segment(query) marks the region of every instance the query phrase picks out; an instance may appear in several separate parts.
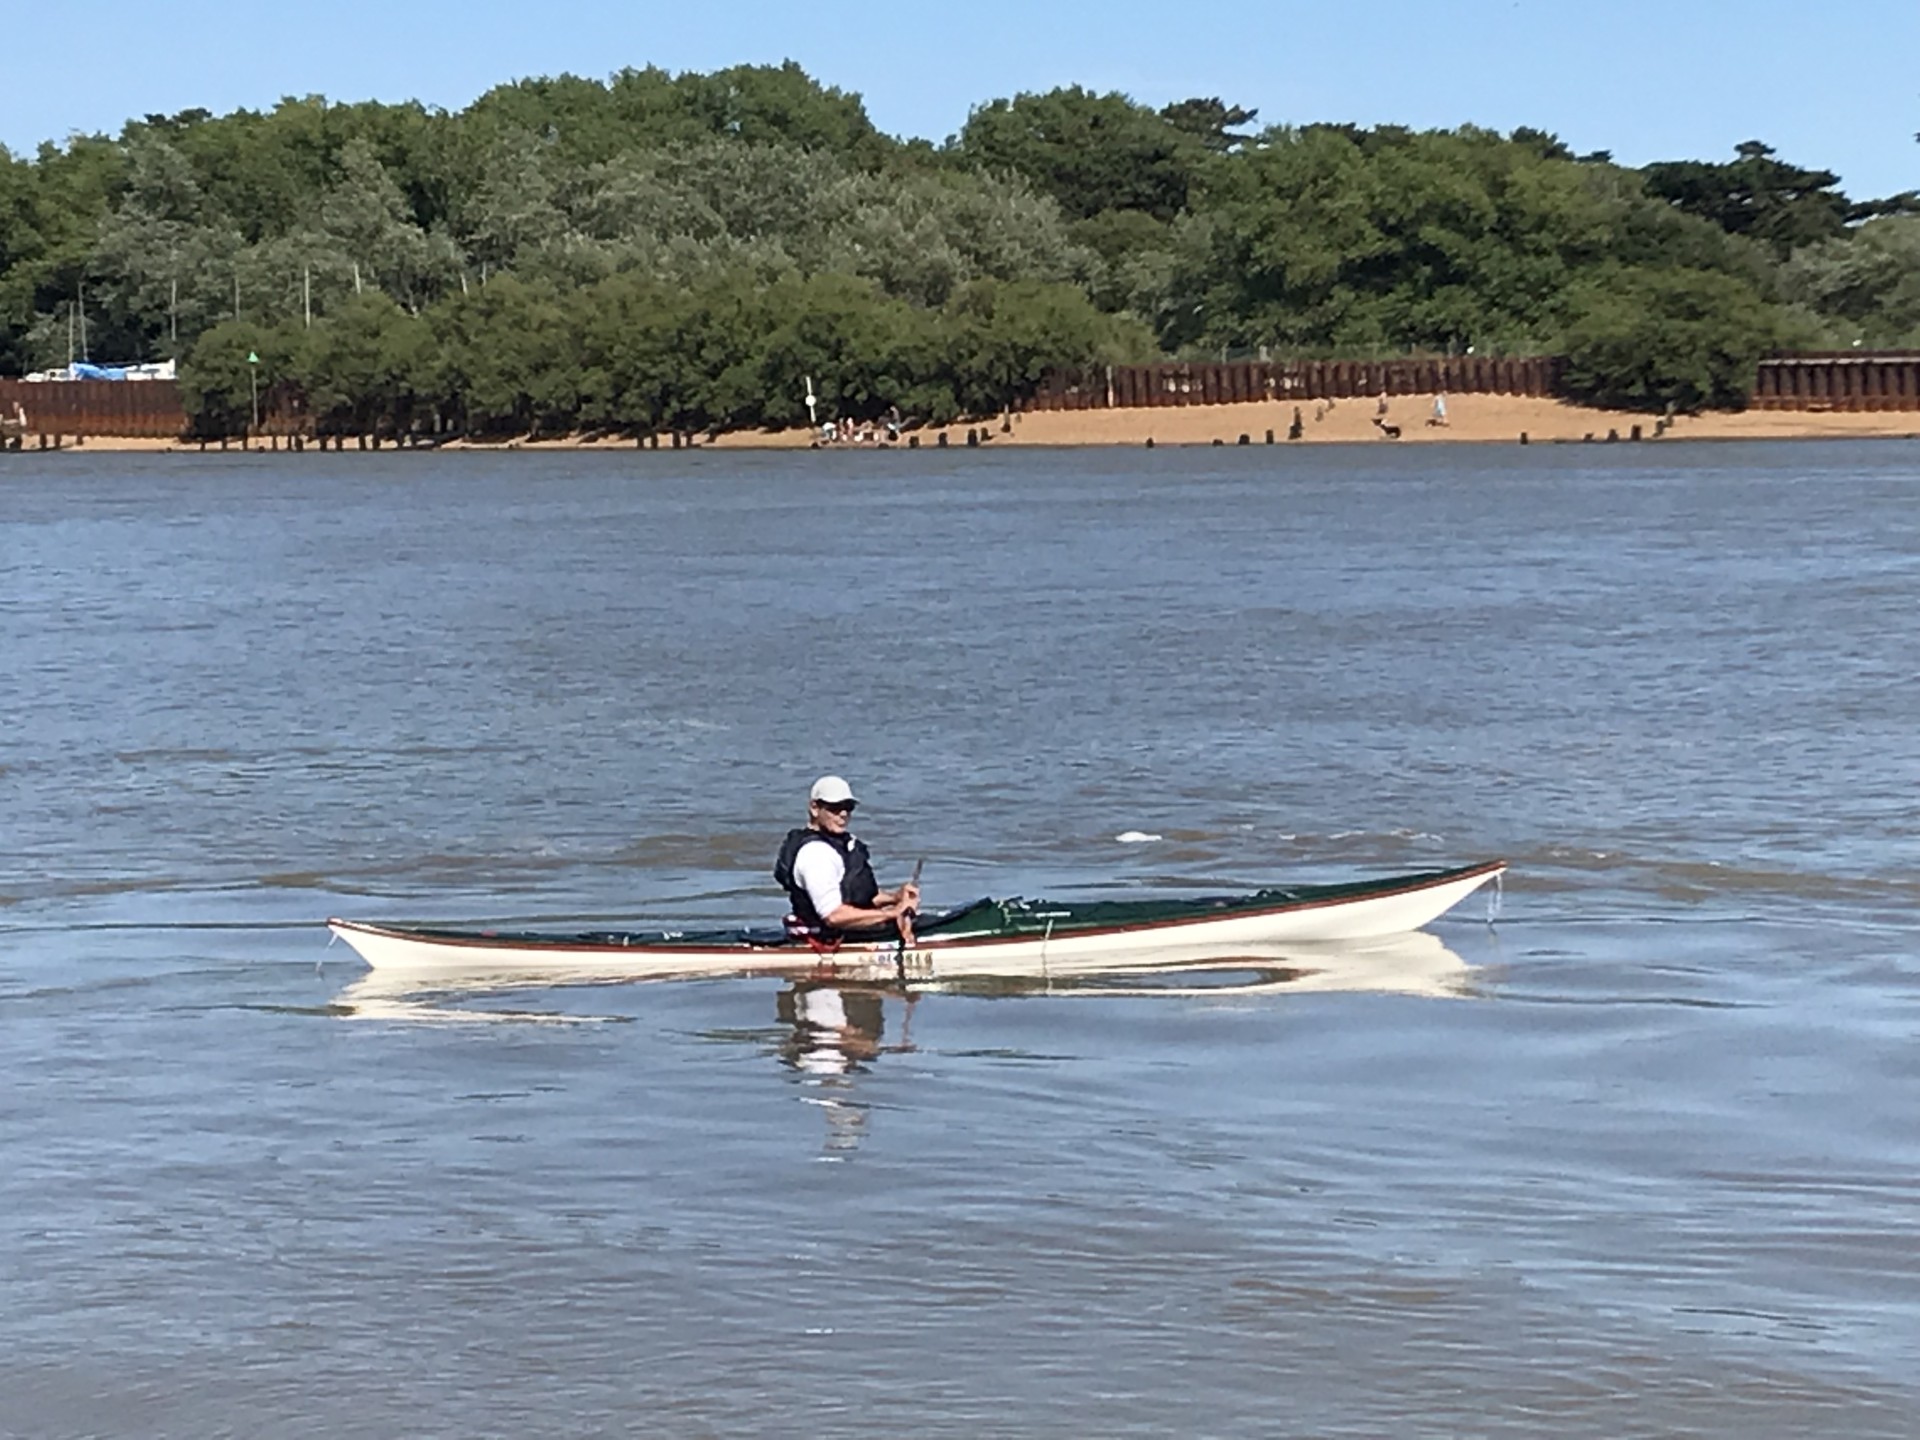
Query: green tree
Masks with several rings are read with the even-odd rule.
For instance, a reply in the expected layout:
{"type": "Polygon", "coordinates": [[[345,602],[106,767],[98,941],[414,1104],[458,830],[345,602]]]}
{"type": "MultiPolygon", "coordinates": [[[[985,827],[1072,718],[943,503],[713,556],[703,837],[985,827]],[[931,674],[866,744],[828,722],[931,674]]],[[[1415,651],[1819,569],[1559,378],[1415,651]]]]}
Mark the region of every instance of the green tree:
{"type": "Polygon", "coordinates": [[[691,287],[669,286],[632,274],[613,277],[590,291],[591,309],[582,319],[582,370],[589,383],[582,409],[592,423],[615,425],[641,433],[718,431],[764,424],[768,398],[762,358],[774,321],[766,288],[754,273],[720,271],[705,275],[691,287]]]}
{"type": "Polygon", "coordinates": [[[428,234],[416,223],[399,186],[367,141],[353,140],[341,151],[339,180],[328,190],[320,207],[319,229],[347,259],[358,277],[356,291],[375,286],[414,310],[443,290],[458,271],[458,256],[444,236],[428,234]]]}
{"type": "Polygon", "coordinates": [[[1420,348],[1536,348],[1549,342],[1566,318],[1566,296],[1583,274],[1620,263],[1718,268],[1758,281],[1749,244],[1644,196],[1636,177],[1604,163],[1567,160],[1532,136],[1513,141],[1479,129],[1414,133],[1397,127],[1314,126],[1269,131],[1244,152],[1215,161],[1204,172],[1190,221],[1175,229],[1177,260],[1157,322],[1168,348],[1269,348],[1354,354],[1420,348]]]}
{"type": "Polygon", "coordinates": [[[361,143],[401,187],[411,221],[427,229],[442,221],[448,177],[444,172],[444,118],[417,104],[336,104],[319,95],[282,99],[270,112],[240,111],[216,118],[201,109],[170,116],[149,116],[128,126],[122,138],[130,143],[144,137],[166,141],[191,161],[200,187],[217,210],[238,224],[248,244],[257,244],[312,221],[316,199],[338,180],[347,146],[361,143]]]}
{"type": "Polygon", "coordinates": [[[1868,222],[1844,239],[1823,241],[1797,251],[1782,272],[1781,287],[1784,297],[1800,304],[1827,324],[1835,343],[1892,346],[1920,346],[1920,217],[1890,217],[1868,222]]]}
{"type": "Polygon", "coordinates": [[[0,146],[0,374],[17,373],[25,367],[25,337],[35,315],[31,266],[43,251],[44,243],[38,231],[33,192],[35,177],[33,169],[0,146]]]}
{"type": "Polygon", "coordinates": [[[806,380],[815,379],[822,419],[873,420],[896,407],[905,415],[943,421],[957,412],[930,312],[891,297],[869,282],[840,274],[788,280],[766,294],[772,328],[759,350],[762,423],[784,427],[806,423],[806,380]]]}
{"type": "Polygon", "coordinates": [[[1737,145],[1735,161],[1722,163],[1687,161],[1653,163],[1643,168],[1648,193],[1731,233],[1767,242],[1782,252],[1843,234],[1855,207],[1838,189],[1839,177],[1830,171],[1806,169],[1777,160],[1774,149],[1755,140],[1737,145]]]}
{"type": "Polygon", "coordinates": [[[758,424],[765,396],[760,349],[769,328],[760,286],[748,274],[721,272],[689,294],[673,314],[671,336],[683,363],[680,375],[666,395],[665,428],[676,432],[717,431],[758,424]]]}
{"type": "Polygon", "coordinates": [[[549,142],[524,131],[512,131],[498,138],[476,183],[456,200],[454,225],[467,263],[482,274],[511,268],[526,254],[564,243],[573,228],[561,201],[561,190],[572,176],[549,142]]]}
{"type": "Polygon", "coordinates": [[[290,377],[300,383],[315,430],[325,434],[404,436],[432,426],[434,402],[442,388],[437,346],[425,320],[412,316],[384,294],[369,293],[349,298],[303,336],[289,362],[290,377]]]}
{"type": "Polygon", "coordinates": [[[225,320],[209,328],[196,341],[182,363],[179,372],[181,394],[191,433],[206,440],[246,434],[252,424],[256,396],[264,402],[274,385],[295,375],[302,341],[299,331],[252,322],[225,320]]]}
{"type": "Polygon", "coordinates": [[[1239,128],[1251,124],[1257,117],[1258,111],[1224,104],[1218,97],[1192,98],[1163,107],[1159,114],[1171,127],[1195,138],[1209,151],[1224,154],[1244,144],[1251,137],[1237,132],[1239,128]]]}
{"type": "Polygon", "coordinates": [[[1081,219],[1109,210],[1139,210],[1167,222],[1185,208],[1196,170],[1209,150],[1204,140],[1117,92],[1099,96],[1074,85],[1041,94],[1024,93],[974,108],[954,145],[955,154],[965,164],[990,171],[1017,173],[1057,200],[1070,218],[1081,219]]]}
{"type": "Polygon", "coordinates": [[[451,295],[425,316],[441,355],[445,407],[456,424],[477,434],[563,433],[579,424],[581,412],[580,359],[581,314],[552,286],[526,283],[507,274],[465,295],[451,295]]]}
{"type": "Polygon", "coordinates": [[[735,66],[706,75],[688,74],[678,82],[688,110],[709,134],[755,143],[782,143],[843,156],[872,159],[887,148],[870,121],[859,96],[817,83],[797,64],[789,60],[778,66],[735,66]]]}
{"type": "Polygon", "coordinates": [[[99,221],[90,269],[95,277],[94,292],[104,319],[128,342],[124,358],[179,357],[202,331],[233,314],[233,280],[243,247],[242,236],[207,199],[188,159],[167,141],[146,133],[127,143],[130,166],[126,190],[112,212],[99,221]]]}
{"type": "Polygon", "coordinates": [[[1688,412],[1705,407],[1743,407],[1762,356],[1786,338],[1783,317],[1740,280],[1711,272],[1629,269],[1583,282],[1572,298],[1573,317],[1564,333],[1568,388],[1575,398],[1608,408],[1653,411],[1669,405],[1688,412]]]}
{"type": "Polygon", "coordinates": [[[469,151],[487,153],[511,134],[531,136],[553,146],[567,161],[579,167],[608,160],[626,148],[606,87],[599,82],[570,75],[517,80],[494,88],[481,96],[459,117],[458,128],[469,151]]]}
{"type": "Polygon", "coordinates": [[[1179,283],[1185,299],[1170,317],[1162,339],[1170,344],[1273,344],[1291,346],[1380,342],[1376,324],[1356,315],[1361,297],[1350,280],[1353,273],[1388,255],[1392,244],[1382,229],[1378,178],[1364,151],[1349,135],[1328,127],[1268,130],[1257,147],[1210,167],[1191,240],[1188,271],[1179,283]]]}
{"type": "Polygon", "coordinates": [[[1030,396],[1050,370],[1137,359],[1151,344],[1143,334],[1096,310],[1077,287],[1036,282],[1005,283],[983,280],[964,287],[942,311],[943,334],[951,364],[956,400],[965,414],[992,414],[1030,396]]]}
{"type": "Polygon", "coordinates": [[[903,178],[888,186],[860,183],[855,203],[832,223],[809,267],[876,279],[887,293],[930,309],[943,305],[957,287],[975,279],[1077,281],[1091,272],[1096,258],[1075,242],[1057,204],[1016,177],[922,175],[903,178]]]}
{"type": "Polygon", "coordinates": [[[1555,134],[1526,126],[1514,128],[1509,137],[1512,143],[1531,151],[1541,159],[1570,161],[1576,159],[1574,152],[1555,134]]]}
{"type": "MultiPolygon", "coordinates": [[[[114,204],[126,177],[127,161],[119,146],[103,136],[75,137],[64,146],[42,145],[13,201],[10,248],[17,248],[19,257],[0,281],[0,323],[7,330],[6,343],[22,366],[34,368],[66,363],[69,317],[92,287],[92,248],[97,227],[114,204]]],[[[111,356],[130,339],[108,328],[93,336],[99,343],[92,353],[111,356]]]]}
{"type": "Polygon", "coordinates": [[[716,138],[753,143],[783,143],[877,164],[896,148],[873,128],[859,97],[816,82],[795,63],[776,66],[737,66],[707,74],[690,72],[675,78],[656,68],[621,70],[606,84],[569,75],[517,81],[487,92],[463,115],[461,128],[489,144],[507,132],[521,132],[551,143],[568,163],[582,167],[606,163],[623,154],[716,138]]]}
{"type": "Polygon", "coordinates": [[[659,283],[645,275],[631,271],[612,276],[593,288],[581,331],[583,386],[580,411],[586,424],[651,436],[666,428],[674,391],[685,371],[676,352],[679,310],[685,291],[659,283]]]}

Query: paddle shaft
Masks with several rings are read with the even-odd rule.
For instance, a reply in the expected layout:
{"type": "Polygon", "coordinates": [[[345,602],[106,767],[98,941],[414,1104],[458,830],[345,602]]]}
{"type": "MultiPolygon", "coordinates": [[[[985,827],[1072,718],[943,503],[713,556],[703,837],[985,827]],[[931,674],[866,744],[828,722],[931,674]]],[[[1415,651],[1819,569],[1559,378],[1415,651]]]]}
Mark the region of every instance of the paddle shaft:
{"type": "MultiPolygon", "coordinates": [[[[897,919],[902,953],[914,944],[913,923],[917,913],[913,908],[902,909],[897,919]]],[[[924,865],[924,856],[917,861],[907,886],[917,888],[924,865]]]]}

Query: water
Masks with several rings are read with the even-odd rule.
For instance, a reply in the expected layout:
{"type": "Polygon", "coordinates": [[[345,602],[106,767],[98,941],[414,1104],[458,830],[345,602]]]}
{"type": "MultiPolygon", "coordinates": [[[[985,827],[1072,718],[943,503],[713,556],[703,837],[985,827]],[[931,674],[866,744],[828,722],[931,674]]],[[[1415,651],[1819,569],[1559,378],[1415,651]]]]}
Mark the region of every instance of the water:
{"type": "Polygon", "coordinates": [[[763,1434],[1918,1435],[1920,988],[1911,618],[1920,590],[1920,450],[1888,444],[814,455],[5,457],[0,470],[0,1241],[0,1434],[30,1436],[763,1434]],[[1503,855],[1515,864],[1495,928],[1478,897],[1432,929],[1446,984],[1385,976],[1025,994],[790,994],[770,980],[397,993],[371,986],[321,917],[690,925],[773,918],[770,854],[822,770],[850,776],[885,881],[924,855],[930,904],[993,894],[1142,894],[1396,872],[1503,855]]]}

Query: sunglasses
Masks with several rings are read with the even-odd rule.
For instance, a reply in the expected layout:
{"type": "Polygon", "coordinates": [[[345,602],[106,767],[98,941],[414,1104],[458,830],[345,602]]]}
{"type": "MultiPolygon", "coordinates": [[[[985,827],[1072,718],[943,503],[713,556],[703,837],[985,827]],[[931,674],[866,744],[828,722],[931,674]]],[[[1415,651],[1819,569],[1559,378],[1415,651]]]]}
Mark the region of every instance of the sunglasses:
{"type": "Polygon", "coordinates": [[[857,801],[851,799],[842,801],[828,802],[816,802],[821,809],[842,815],[849,815],[856,809],[857,801]]]}

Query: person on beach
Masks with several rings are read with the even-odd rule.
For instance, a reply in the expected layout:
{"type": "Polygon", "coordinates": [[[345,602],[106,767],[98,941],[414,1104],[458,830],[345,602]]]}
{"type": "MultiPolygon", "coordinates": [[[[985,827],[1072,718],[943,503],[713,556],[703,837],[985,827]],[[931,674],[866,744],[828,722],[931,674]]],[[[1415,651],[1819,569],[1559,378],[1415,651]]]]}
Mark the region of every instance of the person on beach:
{"type": "Polygon", "coordinates": [[[789,831],[776,858],[773,875],[788,894],[791,910],[785,921],[788,936],[820,946],[832,945],[853,931],[886,936],[901,934],[903,916],[909,925],[919,903],[919,887],[910,881],[894,890],[881,890],[873,872],[867,846],[850,833],[850,817],[858,803],[847,782],[835,774],[817,779],[809,794],[808,827],[789,831]]]}

